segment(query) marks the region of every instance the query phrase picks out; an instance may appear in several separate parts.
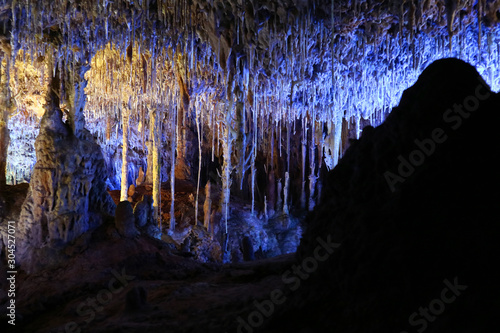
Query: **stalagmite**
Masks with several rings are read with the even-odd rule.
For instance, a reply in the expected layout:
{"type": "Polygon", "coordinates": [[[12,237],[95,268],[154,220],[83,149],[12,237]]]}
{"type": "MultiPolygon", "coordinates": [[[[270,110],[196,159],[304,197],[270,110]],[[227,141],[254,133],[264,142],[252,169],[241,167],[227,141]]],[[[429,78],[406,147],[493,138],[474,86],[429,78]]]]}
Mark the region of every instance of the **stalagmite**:
{"type": "MultiPolygon", "coordinates": [[[[38,270],[44,266],[53,264],[61,259],[60,250],[89,231],[93,230],[102,224],[105,215],[114,215],[115,205],[106,190],[106,173],[105,162],[100,147],[91,139],[81,139],[75,136],[68,124],[63,122],[63,114],[60,108],[61,85],[57,62],[52,59],[52,50],[47,53],[49,67],[54,65],[54,75],[50,80],[46,95],[45,111],[40,123],[40,131],[35,142],[37,159],[30,184],[30,189],[21,209],[16,238],[17,260],[27,272],[38,270]]],[[[64,253],[62,257],[68,257],[64,253]]]]}
{"type": "Polygon", "coordinates": [[[276,209],[277,211],[281,210],[283,206],[282,203],[283,203],[281,195],[282,195],[282,183],[281,179],[279,179],[277,185],[277,198],[276,209]]]}
{"type": "Polygon", "coordinates": [[[266,221],[268,220],[268,216],[270,215],[268,215],[267,200],[267,196],[264,196],[264,220],[266,221]]]}
{"type": "Polygon", "coordinates": [[[290,182],[289,171],[285,172],[285,184],[283,192],[284,197],[283,202],[283,211],[285,214],[289,214],[289,208],[288,204],[289,198],[288,200],[290,182]]]}

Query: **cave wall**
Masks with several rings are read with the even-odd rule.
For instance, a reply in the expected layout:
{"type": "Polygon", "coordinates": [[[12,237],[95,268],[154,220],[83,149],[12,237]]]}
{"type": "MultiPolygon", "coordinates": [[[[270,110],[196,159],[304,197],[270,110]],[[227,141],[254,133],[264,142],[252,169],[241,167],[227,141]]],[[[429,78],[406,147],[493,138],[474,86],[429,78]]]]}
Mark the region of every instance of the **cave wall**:
{"type": "MultiPolygon", "coordinates": [[[[497,65],[499,57],[497,25],[499,5],[490,1],[476,3],[469,1],[444,3],[439,1],[388,3],[374,1],[312,3],[288,1],[248,3],[243,7],[231,2],[216,1],[212,3],[175,1],[168,3],[149,1],[142,4],[85,2],[77,6],[57,1],[45,6],[40,2],[23,5],[13,3],[2,10],[5,37],[10,30],[13,38],[4,37],[14,51],[21,49],[24,63],[43,57],[44,47],[35,36],[45,36],[49,43],[58,44],[61,56],[65,54],[65,45],[74,45],[90,63],[90,81],[86,91],[88,101],[85,111],[88,126],[102,147],[111,173],[108,185],[116,189],[121,182],[121,122],[119,109],[132,98],[133,110],[129,153],[131,182],[135,180],[139,167],[147,164],[146,140],[149,136],[149,124],[143,103],[151,103],[152,97],[163,95],[166,88],[175,91],[170,105],[167,114],[185,104],[190,115],[190,129],[195,137],[183,144],[197,147],[195,116],[200,113],[204,126],[203,145],[205,150],[215,149],[210,133],[214,133],[216,146],[228,140],[222,135],[226,120],[220,117],[225,108],[215,105],[228,99],[230,86],[235,84],[242,95],[237,98],[247,114],[244,128],[234,122],[242,117],[234,114],[228,125],[241,134],[242,127],[249,138],[256,134],[258,150],[268,155],[271,129],[279,128],[281,138],[286,138],[289,123],[306,119],[309,132],[313,131],[311,117],[315,117],[326,130],[315,142],[319,160],[323,159],[331,170],[342,153],[342,119],[347,119],[356,129],[350,138],[358,137],[363,123],[379,124],[389,109],[397,103],[403,90],[413,84],[423,68],[436,59],[446,56],[456,56],[475,65],[496,92],[500,84],[497,65]],[[34,19],[49,23],[52,17],[57,23],[48,31],[31,24],[34,19]],[[156,89],[154,81],[163,74],[161,67],[168,69],[164,78],[170,81],[156,89]],[[105,60],[102,50],[110,48],[109,42],[115,44],[116,52],[105,60]],[[257,123],[260,131],[252,132],[254,112],[258,119],[271,119],[257,123]],[[20,29],[23,21],[30,29],[20,29]],[[108,122],[114,135],[109,135],[108,122]],[[87,16],[80,15],[83,10],[88,12],[87,16]],[[88,27],[76,31],[77,26],[88,27]]],[[[36,125],[20,126],[18,115],[9,126],[15,139],[11,141],[8,165],[9,182],[27,181],[35,161],[33,149],[18,149],[31,142],[37,133],[36,125]]],[[[164,148],[162,179],[168,180],[170,158],[164,148]]],[[[18,99],[18,108],[30,113],[22,119],[33,118],[28,101],[18,99]]],[[[24,78],[16,71],[11,77],[16,83],[24,78]]],[[[286,150],[286,141],[279,145],[279,151],[286,150]]]]}
{"type": "MultiPolygon", "coordinates": [[[[322,193],[323,176],[335,166],[351,140],[358,138],[364,126],[381,124],[392,106],[397,104],[404,90],[415,82],[421,71],[436,59],[453,56],[473,64],[495,92],[500,87],[500,36],[497,28],[499,7],[494,1],[405,1],[388,3],[383,1],[331,2],[309,1],[211,2],[198,1],[86,2],[57,1],[8,2],[0,9],[2,64],[10,73],[9,83],[15,107],[7,122],[11,135],[7,165],[7,182],[16,183],[36,174],[34,154],[36,150],[37,120],[42,118],[39,101],[54,74],[47,59],[54,56],[60,68],[60,106],[63,121],[68,123],[77,138],[85,125],[103,151],[106,188],[121,189],[122,196],[135,181],[141,166],[150,182],[154,151],[160,151],[157,168],[163,182],[170,181],[173,195],[176,178],[189,178],[201,189],[209,179],[220,186],[221,194],[218,205],[226,225],[230,219],[231,195],[251,200],[251,210],[289,213],[292,206],[311,210],[322,193]],[[159,131],[151,125],[156,118],[159,131]]],[[[153,184],[158,191],[160,179],[153,184]]]]}

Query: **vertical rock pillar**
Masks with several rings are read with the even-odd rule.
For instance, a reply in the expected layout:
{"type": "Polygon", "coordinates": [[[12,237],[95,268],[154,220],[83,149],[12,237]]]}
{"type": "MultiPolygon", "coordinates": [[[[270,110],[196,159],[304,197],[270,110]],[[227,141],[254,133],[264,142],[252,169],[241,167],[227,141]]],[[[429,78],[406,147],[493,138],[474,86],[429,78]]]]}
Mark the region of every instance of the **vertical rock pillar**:
{"type": "Polygon", "coordinates": [[[151,149],[152,147],[152,165],[153,193],[153,199],[154,217],[155,223],[160,223],[161,228],[160,212],[161,196],[161,181],[160,158],[160,151],[161,139],[159,119],[158,114],[159,110],[155,108],[150,108],[150,125],[153,129],[152,131],[153,135],[151,149]]]}
{"type": "Polygon", "coordinates": [[[121,111],[122,117],[122,130],[123,134],[122,149],[122,161],[121,180],[121,184],[120,201],[128,201],[128,162],[127,158],[128,148],[128,135],[129,129],[130,109],[124,104],[121,111]]]}
{"type": "Polygon", "coordinates": [[[187,70],[183,64],[182,57],[180,53],[177,55],[176,68],[176,72],[180,94],[180,100],[177,117],[177,144],[176,153],[177,151],[175,170],[175,179],[188,180],[192,179],[192,171],[189,161],[194,160],[195,150],[193,143],[194,134],[191,128],[191,121],[188,114],[189,110],[190,98],[187,83],[185,79],[187,76],[187,70]]]}
{"type": "MultiPolygon", "coordinates": [[[[12,106],[9,84],[9,74],[10,56],[6,55],[6,64],[5,69],[0,68],[0,191],[2,191],[6,184],[6,166],[8,149],[10,137],[9,138],[8,122],[9,116],[11,112],[12,106]]],[[[0,63],[2,62],[0,58],[0,63]]]]}
{"type": "MultiPolygon", "coordinates": [[[[28,193],[22,207],[16,235],[17,255],[15,260],[28,272],[32,272],[65,259],[64,248],[89,230],[93,230],[102,223],[105,215],[114,215],[115,205],[106,190],[107,168],[100,148],[91,135],[84,127],[79,126],[85,122],[74,122],[64,123],[60,106],[61,88],[59,70],[56,66],[54,71],[49,68],[49,73],[54,73],[48,88],[46,99],[46,109],[41,121],[39,134],[35,142],[35,147],[37,160],[32,175],[28,193]],[[75,135],[73,128],[78,129],[79,136],[75,135]]],[[[47,52],[49,67],[54,65],[51,52],[47,52]]]]}
{"type": "Polygon", "coordinates": [[[66,63],[66,67],[60,70],[64,70],[66,100],[67,100],[69,108],[69,114],[68,118],[69,124],[75,136],[81,138],[85,124],[84,110],[86,102],[86,97],[84,89],[87,85],[87,81],[85,78],[85,74],[90,68],[90,62],[79,59],[77,61],[77,54],[72,54],[73,60],[66,63]]]}

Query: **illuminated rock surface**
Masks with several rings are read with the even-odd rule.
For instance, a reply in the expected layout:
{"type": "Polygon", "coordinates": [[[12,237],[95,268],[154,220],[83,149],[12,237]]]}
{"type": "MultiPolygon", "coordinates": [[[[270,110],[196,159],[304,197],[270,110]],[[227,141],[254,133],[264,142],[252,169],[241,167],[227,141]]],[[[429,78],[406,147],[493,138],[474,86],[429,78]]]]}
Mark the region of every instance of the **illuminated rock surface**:
{"type": "Polygon", "coordinates": [[[57,106],[58,100],[55,94],[50,94],[47,101],[47,109],[41,121],[40,132],[35,142],[37,159],[32,176],[28,193],[22,208],[17,225],[17,247],[16,260],[25,270],[30,271],[59,260],[59,253],[67,244],[72,242],[85,233],[98,227],[106,216],[114,216],[114,204],[106,191],[106,172],[105,163],[100,149],[87,131],[86,138],[77,138],[72,131],[62,120],[62,112],[57,106]]]}
{"type": "MultiPolygon", "coordinates": [[[[473,274],[492,264],[498,232],[486,215],[496,213],[498,178],[495,167],[498,97],[494,94],[500,87],[500,2],[491,0],[421,1],[177,0],[102,1],[32,0],[20,1],[0,0],[0,255],[7,257],[7,221],[16,221],[19,280],[19,322],[28,331],[131,331],[228,332],[234,329],[280,331],[412,331],[407,318],[439,293],[445,279],[463,281],[471,286],[435,320],[430,318],[426,330],[459,332],[473,326],[484,332],[497,298],[487,275],[473,274]],[[310,263],[319,239],[342,243],[310,279],[302,278],[301,289],[284,295],[288,301],[272,310],[253,311],[270,297],[280,304],[281,296],[270,292],[275,288],[289,289],[292,256],[301,241],[297,261],[310,263]],[[81,302],[92,295],[104,301],[94,317],[81,302]],[[460,321],[470,309],[477,321],[468,326],[460,321]],[[469,309],[480,298],[491,307],[469,309]],[[431,62],[448,57],[460,58],[473,66],[457,61],[431,62]],[[478,85],[478,72],[492,91],[478,85]],[[124,269],[136,278],[126,281],[124,269]],[[114,284],[119,275],[124,289],[114,284]]],[[[0,304],[8,300],[0,293],[0,304]]]]}
{"type": "Polygon", "coordinates": [[[315,210],[307,219],[308,226],[297,254],[235,264],[202,264],[164,242],[142,235],[131,239],[117,236],[113,222],[109,221],[94,230],[85,243],[76,242],[65,251],[74,254],[63,265],[29,275],[23,273],[18,276],[20,285],[18,300],[19,326],[31,332],[65,331],[65,327],[76,327],[94,332],[132,331],[165,332],[313,332],[334,330],[340,332],[409,332],[426,327],[427,332],[483,332],[498,329],[497,312],[500,292],[494,263],[500,252],[498,241],[500,229],[493,217],[497,209],[498,196],[494,191],[500,183],[495,163],[498,158],[496,128],[498,95],[488,91],[472,67],[456,60],[445,60],[431,65],[414,86],[405,92],[400,104],[380,127],[365,129],[359,141],[352,144],[339,164],[328,176],[323,187],[323,196],[315,210]],[[434,138],[431,133],[438,128],[442,128],[448,138],[435,146],[422,163],[392,190],[385,177],[387,171],[398,172],[398,156],[409,157],[419,147],[414,141],[434,138]],[[444,119],[443,114],[455,104],[465,104],[477,93],[484,98],[456,130],[456,122],[444,119]],[[421,311],[428,311],[429,319],[421,311]]]}

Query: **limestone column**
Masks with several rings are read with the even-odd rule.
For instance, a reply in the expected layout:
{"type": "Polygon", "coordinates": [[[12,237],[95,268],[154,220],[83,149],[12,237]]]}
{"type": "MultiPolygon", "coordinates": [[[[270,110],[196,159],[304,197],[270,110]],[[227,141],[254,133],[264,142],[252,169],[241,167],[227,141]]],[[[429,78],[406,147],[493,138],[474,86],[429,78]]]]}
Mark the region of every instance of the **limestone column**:
{"type": "Polygon", "coordinates": [[[194,135],[191,128],[190,120],[188,116],[190,98],[186,80],[187,72],[183,64],[182,56],[179,52],[177,56],[176,67],[176,73],[180,94],[180,102],[177,111],[177,142],[176,152],[175,179],[188,180],[192,178],[191,166],[189,162],[194,156],[194,148],[192,142],[194,135]]]}
{"type": "Polygon", "coordinates": [[[65,88],[66,98],[69,109],[69,117],[68,115],[69,124],[76,137],[81,138],[85,125],[84,110],[86,102],[86,95],[84,90],[87,85],[87,81],[85,78],[85,74],[90,68],[90,62],[85,60],[75,60],[77,55],[73,54],[73,61],[69,61],[62,70],[64,70],[65,88]]]}
{"type": "MultiPolygon", "coordinates": [[[[8,120],[13,105],[12,104],[9,85],[9,73],[8,73],[10,62],[10,56],[5,56],[6,64],[5,68],[0,68],[0,191],[3,190],[6,184],[6,168],[8,149],[10,139],[8,127],[8,120]]],[[[0,58],[0,63],[4,62],[0,58]]]]}
{"type": "MultiPolygon", "coordinates": [[[[153,185],[153,202],[155,224],[159,222],[159,218],[161,199],[161,184],[160,153],[159,149],[161,142],[159,123],[158,110],[151,107],[150,112],[150,125],[153,129],[152,133],[153,133],[151,148],[152,148],[152,165],[151,165],[153,185]]],[[[148,165],[148,170],[150,167],[148,165]]]]}
{"type": "Polygon", "coordinates": [[[122,147],[122,161],[121,180],[121,184],[120,201],[128,201],[128,160],[127,162],[128,144],[129,123],[130,115],[130,109],[124,104],[121,111],[122,117],[122,130],[123,134],[122,136],[123,140],[122,147]]]}

